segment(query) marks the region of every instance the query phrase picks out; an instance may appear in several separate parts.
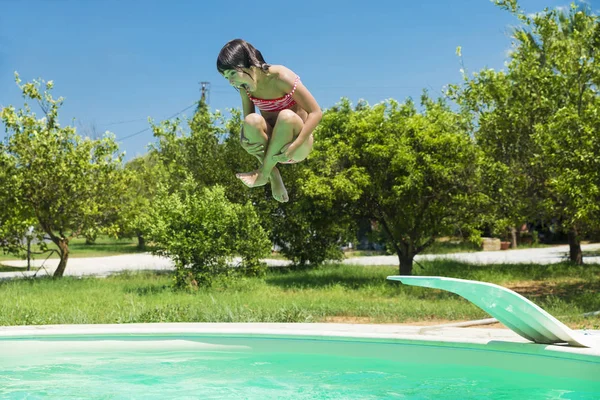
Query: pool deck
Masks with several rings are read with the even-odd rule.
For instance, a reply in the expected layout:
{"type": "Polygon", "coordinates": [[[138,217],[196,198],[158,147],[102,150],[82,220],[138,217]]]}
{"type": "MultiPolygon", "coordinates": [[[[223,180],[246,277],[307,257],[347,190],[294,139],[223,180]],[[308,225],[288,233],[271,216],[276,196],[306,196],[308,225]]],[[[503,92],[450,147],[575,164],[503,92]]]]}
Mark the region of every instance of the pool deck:
{"type": "Polygon", "coordinates": [[[73,336],[129,336],[162,335],[175,338],[199,336],[234,336],[257,337],[332,338],[343,340],[387,340],[454,347],[484,347],[491,350],[507,351],[523,353],[551,355],[562,358],[583,359],[600,363],[600,331],[589,331],[581,332],[599,344],[593,348],[583,348],[561,345],[534,344],[507,329],[483,328],[461,328],[453,327],[368,324],[304,323],[148,323],[144,324],[70,325],[18,326],[0,327],[0,341],[21,338],[41,338],[73,336]]]}

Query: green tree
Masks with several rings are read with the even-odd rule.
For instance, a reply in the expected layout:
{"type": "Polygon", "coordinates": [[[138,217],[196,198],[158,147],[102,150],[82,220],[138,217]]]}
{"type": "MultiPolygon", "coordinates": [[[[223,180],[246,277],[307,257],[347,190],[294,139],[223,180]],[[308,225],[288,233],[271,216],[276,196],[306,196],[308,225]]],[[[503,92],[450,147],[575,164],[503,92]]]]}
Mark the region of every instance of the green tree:
{"type": "Polygon", "coordinates": [[[509,73],[487,69],[475,73],[470,78],[465,72],[463,85],[450,85],[449,95],[462,107],[463,111],[472,113],[476,122],[472,133],[483,154],[482,187],[489,200],[485,218],[486,224],[497,234],[505,234],[509,228],[513,232],[512,243],[513,248],[517,246],[516,228],[526,222],[543,219],[543,214],[539,206],[542,199],[548,196],[544,184],[545,178],[545,171],[532,161],[532,154],[539,153],[539,147],[533,138],[536,125],[546,120],[548,115],[552,112],[552,105],[548,102],[539,100],[547,98],[549,89],[544,83],[546,76],[530,74],[533,66],[539,64],[539,54],[529,54],[518,62],[511,63],[509,73]]]}
{"type": "Polygon", "coordinates": [[[312,171],[320,164],[313,162],[311,154],[308,159],[298,164],[281,166],[280,170],[288,191],[290,201],[286,203],[271,202],[276,207],[270,218],[272,223],[271,234],[272,241],[280,247],[282,254],[299,266],[309,263],[314,266],[322,263],[327,260],[341,260],[343,256],[342,245],[351,241],[355,238],[355,222],[351,214],[347,213],[342,200],[328,196],[321,198],[307,193],[306,181],[308,177],[312,176],[312,171]]]}
{"type": "Polygon", "coordinates": [[[478,144],[496,169],[507,173],[489,186],[496,194],[496,219],[512,221],[535,220],[557,221],[569,237],[570,260],[582,264],[580,240],[587,233],[597,230],[600,219],[600,196],[599,163],[600,141],[598,133],[600,122],[598,87],[600,80],[600,62],[597,56],[600,46],[600,21],[586,8],[572,4],[568,12],[547,9],[532,16],[526,16],[515,0],[502,0],[495,3],[517,16],[523,25],[514,30],[511,58],[506,72],[482,71],[471,78],[465,77],[465,83],[453,93],[458,102],[475,113],[478,123],[475,135],[478,144]]]}
{"type": "Polygon", "coordinates": [[[20,187],[15,183],[16,169],[15,159],[11,157],[4,143],[0,143],[0,204],[3,204],[0,208],[0,247],[4,253],[8,253],[17,255],[24,250],[23,244],[23,240],[26,230],[35,222],[30,219],[21,217],[21,209],[23,206],[19,201],[20,196],[17,191],[20,187]]]}
{"type": "Polygon", "coordinates": [[[51,94],[53,82],[35,81],[21,85],[21,81],[16,74],[16,81],[26,99],[24,107],[18,110],[11,106],[3,108],[0,115],[9,135],[2,158],[12,166],[10,174],[13,201],[9,203],[11,208],[5,212],[10,213],[12,222],[19,225],[26,221],[35,221],[39,240],[46,236],[57,246],[61,261],[53,276],[58,277],[64,274],[69,255],[69,241],[87,228],[101,225],[117,213],[123,197],[125,184],[121,164],[121,156],[115,156],[118,148],[114,138],[110,135],[98,140],[82,139],[71,126],[60,127],[58,113],[64,99],[54,99],[51,94]],[[37,102],[45,115],[38,119],[26,100],[37,102]]]}
{"type": "Polygon", "coordinates": [[[138,249],[142,250],[146,250],[146,235],[149,228],[151,210],[160,185],[168,181],[167,176],[162,164],[159,161],[155,153],[147,153],[146,155],[135,158],[126,163],[125,170],[128,174],[129,178],[129,184],[127,188],[126,202],[122,206],[119,214],[118,233],[119,237],[136,237],[138,241],[138,249]]]}
{"type": "Polygon", "coordinates": [[[474,238],[477,233],[474,228],[482,198],[477,189],[479,174],[478,152],[467,133],[470,119],[459,113],[452,112],[442,100],[434,102],[424,93],[422,100],[423,112],[419,113],[411,101],[401,104],[391,100],[372,107],[361,101],[353,111],[347,99],[326,112],[316,134],[317,139],[313,159],[315,164],[304,184],[304,191],[316,201],[333,201],[355,218],[365,218],[377,222],[385,232],[389,246],[399,256],[400,274],[411,275],[414,257],[430,245],[438,237],[459,232],[474,238]]]}
{"type": "Polygon", "coordinates": [[[152,210],[149,237],[153,244],[152,253],[172,258],[176,267],[176,287],[193,287],[210,285],[213,279],[218,275],[227,274],[233,270],[228,266],[234,256],[240,256],[242,260],[238,271],[255,273],[261,270],[259,259],[269,254],[270,244],[267,235],[260,225],[258,217],[250,203],[243,205],[232,203],[226,197],[222,187],[203,187],[191,175],[182,184],[180,190],[171,193],[163,186],[159,191],[152,210]]]}
{"type": "Polygon", "coordinates": [[[206,104],[201,101],[192,117],[184,121],[186,125],[182,125],[182,120],[164,121],[158,124],[151,124],[157,141],[150,146],[150,152],[156,157],[166,170],[172,190],[176,190],[177,186],[181,185],[190,174],[202,186],[212,186],[223,182],[227,173],[223,156],[222,143],[225,132],[223,125],[224,119],[220,113],[211,113],[206,104]]]}

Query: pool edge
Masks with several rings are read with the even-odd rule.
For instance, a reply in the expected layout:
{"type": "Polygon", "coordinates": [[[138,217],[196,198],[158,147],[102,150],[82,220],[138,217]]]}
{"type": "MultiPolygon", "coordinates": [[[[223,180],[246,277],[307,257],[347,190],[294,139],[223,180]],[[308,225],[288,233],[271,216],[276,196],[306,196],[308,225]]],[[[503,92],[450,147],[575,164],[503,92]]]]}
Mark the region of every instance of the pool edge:
{"type": "Polygon", "coordinates": [[[220,335],[237,336],[334,338],[348,340],[388,340],[455,347],[483,347],[493,350],[542,355],[573,359],[583,359],[600,363],[600,331],[589,331],[599,345],[593,348],[581,348],[562,345],[551,345],[535,344],[524,339],[508,329],[488,328],[471,328],[437,327],[382,324],[300,323],[135,323],[130,324],[51,325],[31,326],[0,326],[0,340],[31,338],[75,336],[124,335],[200,335],[220,335]]]}

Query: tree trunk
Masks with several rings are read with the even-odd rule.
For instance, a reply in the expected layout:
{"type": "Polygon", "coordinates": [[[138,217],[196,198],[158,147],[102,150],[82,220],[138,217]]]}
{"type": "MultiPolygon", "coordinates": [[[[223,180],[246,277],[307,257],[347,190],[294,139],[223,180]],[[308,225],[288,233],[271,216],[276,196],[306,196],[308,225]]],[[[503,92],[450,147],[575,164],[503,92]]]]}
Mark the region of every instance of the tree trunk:
{"type": "Polygon", "coordinates": [[[414,256],[404,256],[403,254],[399,253],[398,252],[399,262],[400,262],[399,269],[399,274],[402,275],[408,276],[412,275],[413,260],[414,256]]]}
{"type": "Polygon", "coordinates": [[[53,277],[62,277],[66,268],[67,263],[69,255],[68,240],[66,239],[59,239],[55,243],[59,248],[60,257],[60,261],[58,266],[54,273],[53,277]]]}
{"type": "Polygon", "coordinates": [[[569,257],[571,261],[579,265],[583,265],[583,259],[580,241],[578,235],[577,228],[573,228],[568,232],[569,248],[569,257]]]}
{"type": "Polygon", "coordinates": [[[140,250],[146,250],[145,239],[142,234],[137,234],[138,242],[137,248],[140,250]]]}
{"type": "Polygon", "coordinates": [[[514,226],[510,228],[511,230],[511,247],[512,249],[516,249],[518,245],[517,242],[517,230],[514,226]]]}

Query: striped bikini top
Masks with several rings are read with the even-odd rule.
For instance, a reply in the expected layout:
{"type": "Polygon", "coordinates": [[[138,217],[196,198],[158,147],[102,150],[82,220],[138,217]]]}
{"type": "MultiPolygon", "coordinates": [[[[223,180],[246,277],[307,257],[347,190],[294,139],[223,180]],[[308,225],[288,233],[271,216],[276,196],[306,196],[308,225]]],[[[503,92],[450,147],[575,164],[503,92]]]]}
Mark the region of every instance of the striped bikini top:
{"type": "Polygon", "coordinates": [[[249,98],[254,104],[257,107],[262,111],[271,112],[275,112],[284,110],[293,107],[296,103],[292,96],[295,91],[300,78],[297,75],[296,77],[292,91],[284,96],[276,99],[262,99],[254,97],[247,91],[247,94],[249,98]]]}

